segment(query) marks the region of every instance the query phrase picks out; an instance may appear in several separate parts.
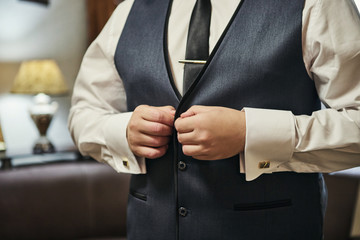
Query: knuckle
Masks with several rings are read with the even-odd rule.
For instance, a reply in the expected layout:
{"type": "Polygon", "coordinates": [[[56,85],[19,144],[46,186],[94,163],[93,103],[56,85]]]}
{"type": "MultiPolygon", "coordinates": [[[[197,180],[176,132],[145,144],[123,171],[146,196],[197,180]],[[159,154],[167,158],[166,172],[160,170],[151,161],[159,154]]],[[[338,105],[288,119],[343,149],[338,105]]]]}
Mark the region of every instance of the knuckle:
{"type": "Polygon", "coordinates": [[[170,135],[171,133],[171,128],[165,125],[161,124],[154,124],[152,127],[152,132],[155,134],[164,136],[165,135],[170,135]]]}
{"type": "Polygon", "coordinates": [[[165,148],[163,147],[159,147],[161,148],[151,148],[147,153],[145,157],[151,159],[155,159],[161,157],[163,154],[164,156],[165,148]]]}
{"type": "Polygon", "coordinates": [[[134,134],[135,136],[138,131],[138,125],[132,122],[129,122],[128,126],[127,127],[127,136],[129,137],[133,137],[134,134]]]}
{"type": "Polygon", "coordinates": [[[162,146],[163,144],[163,139],[159,137],[154,137],[152,140],[152,145],[156,147],[162,146]]]}
{"type": "Polygon", "coordinates": [[[140,151],[138,141],[137,143],[136,138],[132,138],[131,136],[128,140],[128,144],[130,147],[132,151],[140,152],[138,151],[140,151]]]}
{"type": "Polygon", "coordinates": [[[136,107],[133,112],[135,113],[133,114],[136,114],[140,112],[142,112],[143,108],[144,110],[144,105],[140,105],[136,107]]]}
{"type": "Polygon", "coordinates": [[[177,135],[177,139],[181,144],[183,142],[183,138],[181,134],[178,133],[177,135]]]}
{"type": "Polygon", "coordinates": [[[211,149],[206,147],[205,146],[202,150],[202,154],[205,155],[210,155],[211,153],[211,149]]]}
{"type": "Polygon", "coordinates": [[[162,129],[162,126],[159,124],[153,124],[151,128],[151,132],[152,132],[156,134],[160,133],[162,129]]]}
{"type": "Polygon", "coordinates": [[[147,108],[148,107],[150,106],[143,104],[142,105],[138,105],[140,106],[136,107],[135,111],[137,108],[139,110],[143,110],[147,108]]]}
{"type": "Polygon", "coordinates": [[[163,115],[161,111],[152,111],[152,119],[157,122],[162,122],[163,119],[163,115]]]}
{"type": "Polygon", "coordinates": [[[127,129],[128,127],[128,130],[133,131],[136,126],[136,124],[134,124],[134,121],[129,121],[128,125],[127,129]]]}
{"type": "Polygon", "coordinates": [[[157,147],[161,144],[160,143],[159,138],[155,137],[153,137],[150,142],[150,146],[157,147]]]}
{"type": "Polygon", "coordinates": [[[143,157],[141,156],[143,156],[142,153],[141,149],[139,147],[132,145],[130,147],[133,153],[137,156],[143,157]]]}
{"type": "Polygon", "coordinates": [[[155,152],[151,151],[147,152],[146,154],[144,154],[146,158],[150,159],[154,159],[158,157],[157,156],[155,152]]]}
{"type": "Polygon", "coordinates": [[[202,132],[199,136],[199,141],[202,143],[206,143],[210,142],[211,138],[211,135],[206,131],[202,132]]]}

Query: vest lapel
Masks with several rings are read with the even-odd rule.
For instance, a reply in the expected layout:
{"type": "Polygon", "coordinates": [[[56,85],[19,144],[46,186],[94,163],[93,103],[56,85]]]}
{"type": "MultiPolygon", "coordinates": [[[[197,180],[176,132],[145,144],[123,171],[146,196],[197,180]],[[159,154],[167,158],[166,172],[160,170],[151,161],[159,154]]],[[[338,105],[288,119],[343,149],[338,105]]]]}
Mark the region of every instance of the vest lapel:
{"type": "MultiPolygon", "coordinates": [[[[238,6],[226,27],[211,53],[206,63],[201,71],[188,90],[183,94],[185,95],[181,98],[180,96],[180,102],[178,107],[177,110],[181,109],[181,107],[191,94],[204,74],[208,66],[216,54],[222,42],[228,31],[239,11],[242,5],[245,0],[241,0],[238,6]]],[[[164,51],[168,51],[168,49],[166,45],[167,41],[167,37],[168,25],[166,24],[164,43],[164,47],[165,45],[166,47],[164,51]]],[[[169,76],[171,76],[172,82],[173,83],[173,77],[171,73],[170,66],[168,59],[166,59],[167,66],[168,72],[170,72],[169,76]]],[[[177,111],[175,117],[177,117],[180,115],[182,111],[177,111]]],[[[168,12],[168,14],[166,22],[168,23],[169,15],[171,9],[168,12]]],[[[166,52],[165,56],[168,56],[168,52],[166,52]]],[[[175,88],[175,89],[178,94],[178,91],[176,87],[175,88]]],[[[173,84],[173,88],[176,85],[174,84],[173,84]]],[[[171,8],[171,4],[170,3],[170,8],[171,8]]]]}
{"type": "Polygon", "coordinates": [[[172,74],[169,58],[168,43],[168,27],[169,19],[171,11],[173,1],[171,0],[169,2],[169,3],[167,12],[166,17],[164,29],[163,45],[163,49],[165,58],[165,62],[167,71],[171,86],[177,97],[178,101],[180,101],[182,97],[176,86],[173,75],[172,74]]]}

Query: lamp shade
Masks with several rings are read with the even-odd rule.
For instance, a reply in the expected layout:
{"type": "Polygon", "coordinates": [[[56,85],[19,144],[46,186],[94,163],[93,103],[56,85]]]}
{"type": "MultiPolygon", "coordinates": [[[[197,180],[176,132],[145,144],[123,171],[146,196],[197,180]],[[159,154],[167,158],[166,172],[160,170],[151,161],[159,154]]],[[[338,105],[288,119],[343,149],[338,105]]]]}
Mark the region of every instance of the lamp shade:
{"type": "Polygon", "coordinates": [[[1,125],[0,127],[0,152],[7,150],[6,149],[5,140],[4,140],[1,128],[1,125]]]}
{"type": "Polygon", "coordinates": [[[54,60],[33,60],[31,61],[26,61],[22,63],[18,72],[11,90],[12,93],[35,94],[39,93],[43,93],[51,95],[55,95],[64,94],[68,92],[68,88],[66,84],[63,76],[60,69],[57,64],[54,60]]]}

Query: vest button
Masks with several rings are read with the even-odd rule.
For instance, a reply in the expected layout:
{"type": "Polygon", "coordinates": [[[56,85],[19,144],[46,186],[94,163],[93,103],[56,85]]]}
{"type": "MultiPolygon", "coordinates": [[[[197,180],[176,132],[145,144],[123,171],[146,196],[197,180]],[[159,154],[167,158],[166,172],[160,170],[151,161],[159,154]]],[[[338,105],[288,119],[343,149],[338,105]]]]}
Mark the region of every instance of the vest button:
{"type": "Polygon", "coordinates": [[[185,170],[187,166],[185,162],[181,161],[179,161],[178,164],[178,169],[182,171],[184,171],[185,170]]]}
{"type": "Polygon", "coordinates": [[[178,211],[180,216],[185,217],[187,215],[188,211],[186,208],[182,207],[180,207],[178,211]]]}

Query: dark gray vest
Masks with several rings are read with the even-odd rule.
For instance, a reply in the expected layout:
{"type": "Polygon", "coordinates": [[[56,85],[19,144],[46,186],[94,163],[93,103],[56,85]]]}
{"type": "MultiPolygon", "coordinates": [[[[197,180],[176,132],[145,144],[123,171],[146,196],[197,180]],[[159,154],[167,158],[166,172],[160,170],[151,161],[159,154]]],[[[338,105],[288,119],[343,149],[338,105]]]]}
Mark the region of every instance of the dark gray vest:
{"type": "MultiPolygon", "coordinates": [[[[167,46],[167,22],[171,7],[171,0],[136,0],[132,8],[118,44],[115,56],[116,67],[125,85],[129,111],[133,110],[139,105],[144,104],[156,106],[171,105],[177,109],[176,117],[193,105],[223,106],[241,110],[244,107],[290,110],[295,114],[310,114],[321,107],[313,82],[307,75],[302,58],[301,33],[303,0],[242,0],[231,21],[212,53],[208,62],[188,92],[182,98],[174,86],[168,59],[167,46]]],[[[128,207],[128,236],[129,240],[146,239],[166,240],[179,239],[187,240],[212,239],[240,239],[249,240],[272,239],[299,239],[303,240],[322,239],[322,176],[317,174],[277,173],[263,175],[254,181],[246,182],[245,175],[239,173],[239,156],[217,161],[199,161],[186,156],[182,152],[175,133],[167,154],[159,159],[146,161],[147,175],[132,175],[128,207]]]]}

